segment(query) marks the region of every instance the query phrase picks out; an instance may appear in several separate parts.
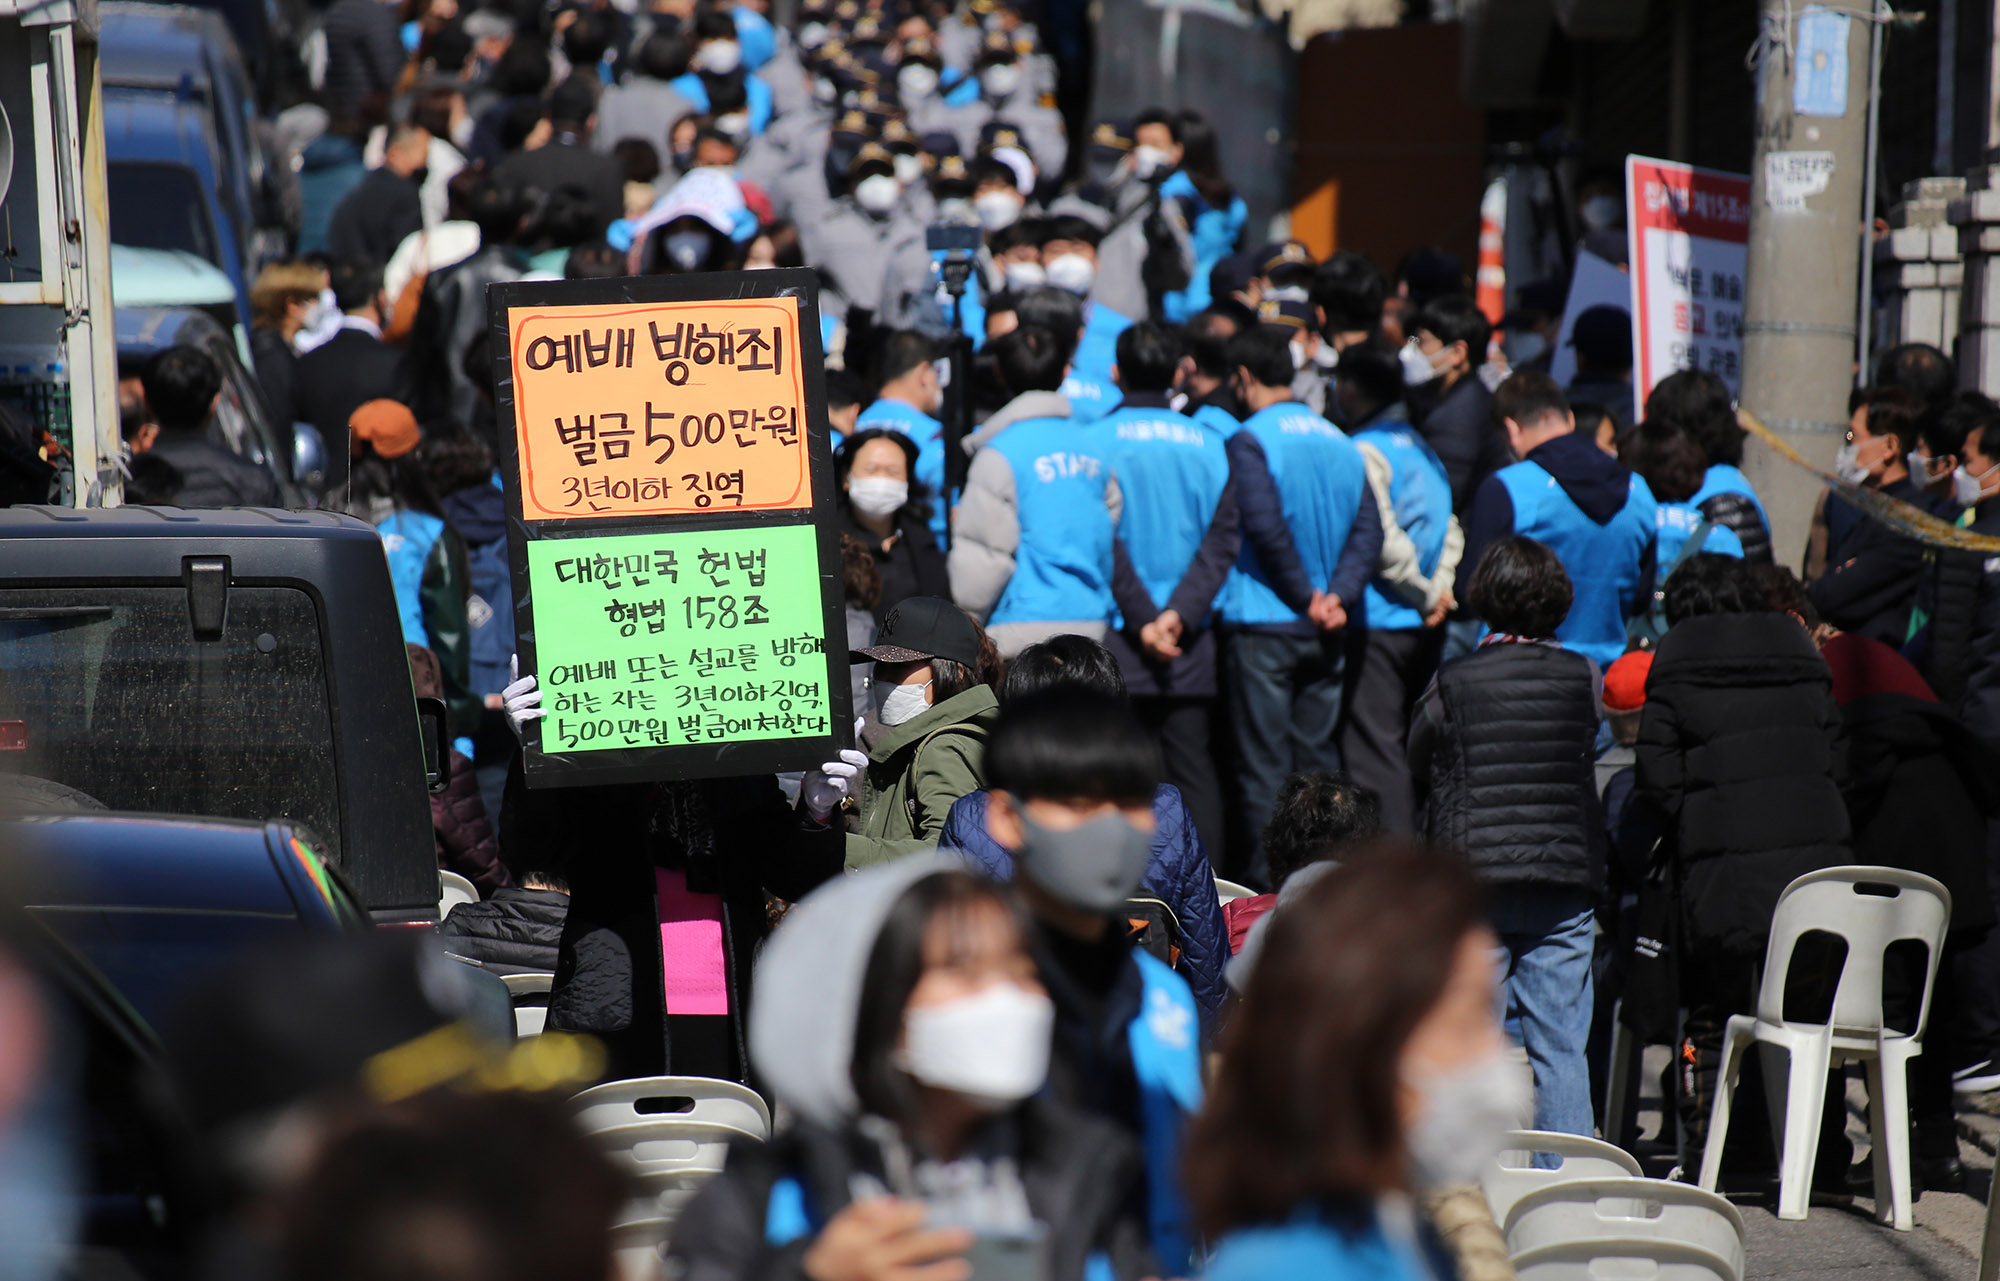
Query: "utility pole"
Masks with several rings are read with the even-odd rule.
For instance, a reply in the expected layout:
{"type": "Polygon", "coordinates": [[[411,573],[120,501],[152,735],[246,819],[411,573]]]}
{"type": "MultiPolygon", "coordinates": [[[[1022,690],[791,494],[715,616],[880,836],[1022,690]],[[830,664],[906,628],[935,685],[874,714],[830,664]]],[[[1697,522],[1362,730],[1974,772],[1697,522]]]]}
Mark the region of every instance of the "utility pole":
{"type": "MultiPolygon", "coordinates": [[[[1854,379],[1859,272],[1865,233],[1862,229],[1874,0],[1825,0],[1811,7],[1781,0],[1761,0],[1741,391],[1742,403],[1810,460],[1828,466],[1846,431],[1848,394],[1854,379]]],[[[1744,466],[1766,504],[1779,563],[1796,564],[1805,542],[1821,482],[1752,443],[1744,466]]]]}

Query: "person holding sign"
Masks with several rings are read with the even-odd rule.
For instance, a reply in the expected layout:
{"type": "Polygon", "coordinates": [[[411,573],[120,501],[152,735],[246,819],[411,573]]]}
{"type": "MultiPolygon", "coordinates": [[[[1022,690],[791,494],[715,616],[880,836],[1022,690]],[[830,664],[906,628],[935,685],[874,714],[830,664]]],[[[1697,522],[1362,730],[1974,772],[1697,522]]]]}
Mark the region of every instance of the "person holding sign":
{"type": "Polygon", "coordinates": [[[850,808],[856,817],[846,838],[846,866],[851,869],[904,857],[936,846],[953,802],[984,786],[983,761],[986,737],[998,712],[997,696],[977,675],[982,638],[980,627],[948,599],[914,596],[889,611],[872,646],[851,652],[853,662],[875,662],[871,687],[879,728],[868,742],[865,763],[843,759],[806,773],[801,794],[809,817],[825,822],[837,806],[850,808]]]}

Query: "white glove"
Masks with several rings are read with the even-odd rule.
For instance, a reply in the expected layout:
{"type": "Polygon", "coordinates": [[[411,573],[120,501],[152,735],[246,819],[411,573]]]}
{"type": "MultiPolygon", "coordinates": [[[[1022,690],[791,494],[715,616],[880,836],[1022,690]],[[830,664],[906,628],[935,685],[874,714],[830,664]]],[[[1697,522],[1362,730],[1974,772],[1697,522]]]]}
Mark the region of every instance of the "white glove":
{"type": "Polygon", "coordinates": [[[500,693],[508,724],[518,742],[524,742],[525,722],[545,717],[548,711],[541,706],[542,694],[533,675],[522,677],[518,676],[518,655],[510,657],[510,677],[514,678],[500,693]]]}
{"type": "Polygon", "coordinates": [[[852,749],[842,749],[837,760],[825,763],[816,770],[808,771],[802,779],[801,794],[809,816],[816,822],[824,823],[853,791],[853,781],[868,762],[868,757],[862,752],[852,749]]]}

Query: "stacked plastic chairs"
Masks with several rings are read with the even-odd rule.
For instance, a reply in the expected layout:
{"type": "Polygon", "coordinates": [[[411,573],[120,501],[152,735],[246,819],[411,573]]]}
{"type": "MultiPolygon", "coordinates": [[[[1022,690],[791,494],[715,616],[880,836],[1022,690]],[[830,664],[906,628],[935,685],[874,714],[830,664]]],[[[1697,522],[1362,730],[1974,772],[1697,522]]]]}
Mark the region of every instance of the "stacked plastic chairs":
{"type": "Polygon", "coordinates": [[[760,1095],[733,1082],[702,1078],[658,1077],[607,1082],[576,1095],[570,1103],[580,1127],[634,1174],[638,1192],[614,1226],[614,1248],[623,1281],[648,1281],[661,1275],[661,1249],[681,1211],[708,1179],[721,1172],[730,1144],[743,1139],[766,1142],[771,1134],[770,1112],[760,1095]]]}
{"type": "Polygon", "coordinates": [[[1720,1196],[1681,1184],[1641,1177],[1639,1164],[1623,1150],[1590,1138],[1526,1131],[1513,1134],[1499,1164],[1490,1168],[1481,1183],[1520,1281],[1602,1281],[1607,1277],[1632,1277],[1655,1281],[1741,1281],[1746,1263],[1741,1215],[1720,1196]],[[1539,1152],[1562,1158],[1556,1169],[1535,1168],[1531,1160],[1539,1152]]]}

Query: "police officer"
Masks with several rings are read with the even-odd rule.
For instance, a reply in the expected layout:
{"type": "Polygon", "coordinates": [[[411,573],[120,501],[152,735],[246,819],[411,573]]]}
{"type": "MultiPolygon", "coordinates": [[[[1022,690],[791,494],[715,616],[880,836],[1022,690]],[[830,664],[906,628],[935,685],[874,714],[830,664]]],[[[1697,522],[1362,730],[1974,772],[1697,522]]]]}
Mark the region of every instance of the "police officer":
{"type": "Polygon", "coordinates": [[[889,261],[899,246],[913,239],[922,241],[923,227],[901,214],[902,188],[895,175],[893,156],[878,143],[863,144],[849,168],[847,190],[819,217],[799,224],[806,259],[819,267],[845,304],[840,313],[857,309],[873,314],[880,308],[882,288],[889,261]]]}

